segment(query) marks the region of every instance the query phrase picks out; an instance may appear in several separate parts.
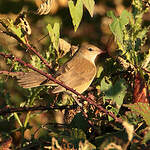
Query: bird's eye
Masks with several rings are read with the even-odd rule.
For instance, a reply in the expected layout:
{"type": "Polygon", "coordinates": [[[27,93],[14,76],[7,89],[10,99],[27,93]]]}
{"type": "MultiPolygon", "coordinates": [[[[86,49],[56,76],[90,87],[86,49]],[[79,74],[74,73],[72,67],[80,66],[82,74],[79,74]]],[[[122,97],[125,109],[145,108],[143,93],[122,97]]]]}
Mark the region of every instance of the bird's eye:
{"type": "Polygon", "coordinates": [[[88,48],[89,51],[93,51],[93,49],[92,48],[88,48]]]}

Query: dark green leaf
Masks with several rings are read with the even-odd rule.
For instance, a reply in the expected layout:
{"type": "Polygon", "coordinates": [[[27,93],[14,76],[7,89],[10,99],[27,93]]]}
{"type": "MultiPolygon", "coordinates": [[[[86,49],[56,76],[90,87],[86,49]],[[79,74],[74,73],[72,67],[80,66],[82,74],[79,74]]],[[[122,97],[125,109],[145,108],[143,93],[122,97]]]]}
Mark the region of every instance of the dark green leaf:
{"type": "Polygon", "coordinates": [[[111,99],[115,101],[117,105],[118,104],[120,106],[122,105],[124,97],[126,94],[126,92],[127,88],[125,84],[125,80],[124,79],[120,79],[113,85],[111,81],[107,80],[107,82],[104,77],[103,80],[101,82],[101,92],[103,92],[105,96],[104,95],[104,99],[111,99]]]}

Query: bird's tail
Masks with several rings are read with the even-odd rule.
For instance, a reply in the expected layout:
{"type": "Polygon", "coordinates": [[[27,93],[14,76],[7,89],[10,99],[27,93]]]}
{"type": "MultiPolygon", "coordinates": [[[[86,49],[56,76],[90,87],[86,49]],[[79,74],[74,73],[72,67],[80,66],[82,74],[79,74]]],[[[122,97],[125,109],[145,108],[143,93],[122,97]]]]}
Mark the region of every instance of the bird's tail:
{"type": "Polygon", "coordinates": [[[48,79],[44,76],[36,72],[30,72],[26,73],[22,75],[17,76],[18,82],[19,85],[24,88],[30,88],[37,87],[43,85],[43,84],[45,85],[50,85],[52,84],[52,81],[45,82],[45,81],[48,79]],[[46,82],[44,83],[46,84],[43,83],[46,82]]]}

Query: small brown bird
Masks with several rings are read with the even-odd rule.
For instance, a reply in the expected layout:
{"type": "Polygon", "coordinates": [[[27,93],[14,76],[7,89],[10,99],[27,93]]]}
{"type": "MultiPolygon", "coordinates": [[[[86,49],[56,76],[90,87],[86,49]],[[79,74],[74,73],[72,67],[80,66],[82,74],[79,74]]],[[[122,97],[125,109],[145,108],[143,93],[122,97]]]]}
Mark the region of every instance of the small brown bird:
{"type": "MultiPolygon", "coordinates": [[[[63,83],[71,88],[72,88],[81,94],[82,93],[89,87],[93,80],[96,74],[96,69],[95,60],[98,54],[104,53],[102,50],[95,46],[91,44],[86,44],[88,43],[84,44],[83,44],[80,49],[76,52],[72,58],[62,66],[60,68],[56,73],[55,78],[58,80],[63,82],[63,83]]],[[[29,72],[18,77],[19,80],[18,81],[19,85],[23,87],[24,88],[30,88],[39,86],[44,85],[53,85],[58,86],[51,92],[55,93],[64,92],[67,90],[65,88],[61,86],[56,84],[52,81],[49,81],[44,84],[41,84],[48,79],[44,76],[36,72],[29,72]]]]}

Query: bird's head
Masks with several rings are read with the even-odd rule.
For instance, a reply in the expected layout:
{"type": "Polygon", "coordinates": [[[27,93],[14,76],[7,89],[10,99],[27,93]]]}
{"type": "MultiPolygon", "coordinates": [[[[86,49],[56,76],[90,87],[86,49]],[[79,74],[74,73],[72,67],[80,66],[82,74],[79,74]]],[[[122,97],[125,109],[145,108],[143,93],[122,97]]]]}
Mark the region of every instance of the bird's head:
{"type": "Polygon", "coordinates": [[[84,43],[83,45],[82,43],[80,50],[79,50],[81,55],[87,59],[93,62],[94,62],[97,56],[103,53],[106,53],[99,48],[94,45],[86,43],[84,43]]]}

